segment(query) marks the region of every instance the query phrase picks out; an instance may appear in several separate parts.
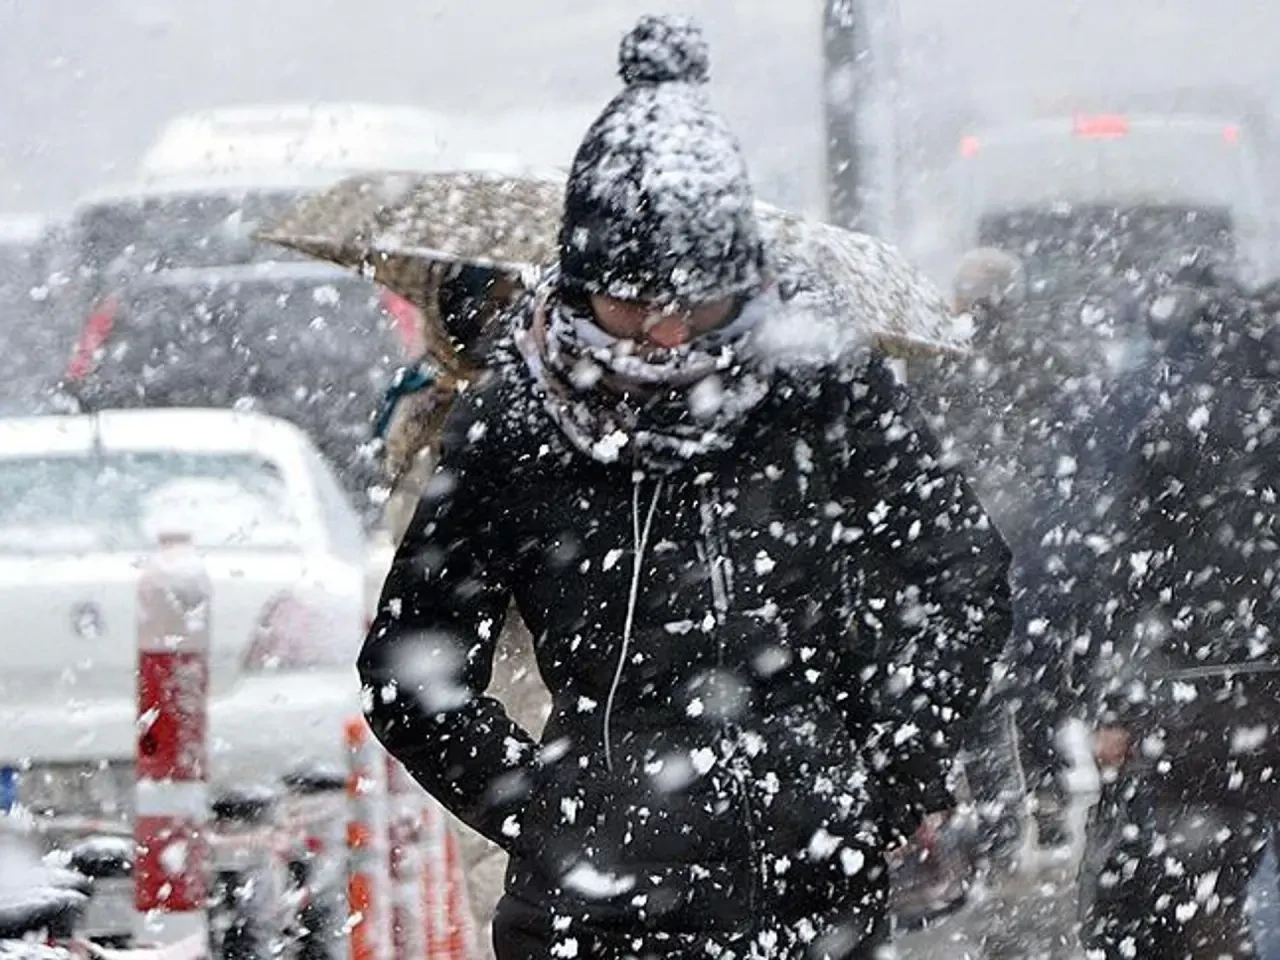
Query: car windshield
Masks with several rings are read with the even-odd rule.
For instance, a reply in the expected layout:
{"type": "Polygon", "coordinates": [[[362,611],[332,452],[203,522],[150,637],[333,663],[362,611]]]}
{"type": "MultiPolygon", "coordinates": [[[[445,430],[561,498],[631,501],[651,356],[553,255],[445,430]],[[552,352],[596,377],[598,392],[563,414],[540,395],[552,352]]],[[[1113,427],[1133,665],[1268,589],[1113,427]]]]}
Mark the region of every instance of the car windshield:
{"type": "Polygon", "coordinates": [[[225,271],[174,271],[153,275],[119,294],[120,308],[93,370],[67,385],[86,410],[170,407],[211,407],[251,409],[285,419],[305,430],[336,469],[354,504],[366,509],[369,488],[381,478],[366,448],[379,401],[393,370],[409,356],[395,320],[379,306],[378,292],[366,279],[321,267],[292,267],[267,270],[256,267],[225,271]]]}
{"type": "Polygon", "coordinates": [[[186,532],[203,549],[287,549],[299,546],[302,533],[278,468],[251,454],[217,454],[166,452],[111,452],[98,455],[55,455],[7,456],[0,458],[0,554],[43,554],[142,550],[154,544],[163,532],[186,532]]]}

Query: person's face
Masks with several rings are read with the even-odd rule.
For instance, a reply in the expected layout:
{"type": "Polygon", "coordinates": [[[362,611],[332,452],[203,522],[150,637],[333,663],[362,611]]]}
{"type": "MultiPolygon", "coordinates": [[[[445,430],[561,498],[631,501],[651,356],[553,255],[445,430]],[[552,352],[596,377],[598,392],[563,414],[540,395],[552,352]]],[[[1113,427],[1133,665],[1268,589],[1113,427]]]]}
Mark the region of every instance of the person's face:
{"type": "Polygon", "coordinates": [[[649,304],[620,300],[604,296],[592,295],[589,301],[597,323],[606,333],[620,340],[631,340],[642,347],[668,349],[679,347],[721,327],[732,318],[736,304],[735,298],[727,298],[689,307],[675,306],[659,308],[649,304]]]}

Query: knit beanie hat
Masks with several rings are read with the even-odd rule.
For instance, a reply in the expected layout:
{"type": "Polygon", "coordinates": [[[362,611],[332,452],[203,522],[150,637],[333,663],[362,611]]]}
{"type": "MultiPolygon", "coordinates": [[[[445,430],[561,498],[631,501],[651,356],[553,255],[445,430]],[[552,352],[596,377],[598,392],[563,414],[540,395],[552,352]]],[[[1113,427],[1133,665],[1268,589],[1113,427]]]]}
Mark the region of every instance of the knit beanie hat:
{"type": "Polygon", "coordinates": [[[625,86],[591,126],[576,154],[568,182],[559,242],[561,281],[570,290],[659,305],[694,305],[745,294],[761,285],[761,238],[755,217],[753,192],[740,144],[708,100],[709,50],[701,30],[689,19],[645,16],[620,43],[620,73],[625,86]]]}

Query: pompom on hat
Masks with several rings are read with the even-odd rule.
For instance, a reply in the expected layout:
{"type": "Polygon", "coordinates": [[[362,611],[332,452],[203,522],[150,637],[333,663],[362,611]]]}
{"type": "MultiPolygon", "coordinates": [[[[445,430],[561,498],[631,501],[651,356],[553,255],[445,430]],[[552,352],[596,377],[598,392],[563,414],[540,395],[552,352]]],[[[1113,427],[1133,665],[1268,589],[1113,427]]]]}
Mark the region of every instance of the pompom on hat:
{"type": "Polygon", "coordinates": [[[619,53],[619,74],[627,85],[671,82],[706,83],[710,74],[710,54],[709,47],[699,27],[690,19],[646,16],[621,41],[619,53]]]}
{"type": "Polygon", "coordinates": [[[708,45],[699,27],[688,18],[644,16],[620,43],[619,71],[625,85],[588,130],[574,160],[567,188],[559,244],[561,283],[573,291],[659,305],[693,305],[744,295],[762,286],[761,239],[754,212],[754,195],[740,143],[707,98],[706,85],[710,72],[708,45]]]}

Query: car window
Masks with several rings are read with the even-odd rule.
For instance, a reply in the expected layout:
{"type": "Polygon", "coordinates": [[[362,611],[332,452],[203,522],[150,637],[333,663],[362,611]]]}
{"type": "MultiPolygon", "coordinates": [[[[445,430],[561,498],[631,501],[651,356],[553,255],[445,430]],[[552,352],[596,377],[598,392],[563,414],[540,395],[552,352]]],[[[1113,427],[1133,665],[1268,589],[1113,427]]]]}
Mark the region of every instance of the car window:
{"type": "Polygon", "coordinates": [[[257,263],[305,260],[303,255],[252,239],[252,233],[301,196],[297,190],[212,191],[196,193],[127,196],[83,204],[73,215],[58,253],[57,272],[67,280],[55,303],[60,314],[83,321],[104,295],[139,276],[170,269],[214,267],[257,263]]]}
{"type": "Polygon", "coordinates": [[[164,532],[188,532],[203,549],[295,549],[301,545],[301,530],[280,471],[268,461],[252,455],[165,452],[111,453],[96,455],[41,455],[0,457],[0,553],[43,554],[98,550],[136,550],[150,548],[164,532]]]}
{"type": "Polygon", "coordinates": [[[301,197],[301,191],[261,191],[190,193],[129,197],[92,203],[80,209],[73,221],[74,241],[81,267],[91,273],[112,275],[177,268],[195,268],[298,259],[302,256],[252,238],[252,233],[301,197]]]}

